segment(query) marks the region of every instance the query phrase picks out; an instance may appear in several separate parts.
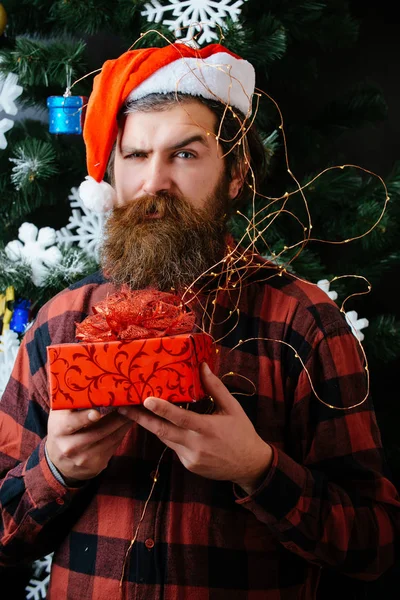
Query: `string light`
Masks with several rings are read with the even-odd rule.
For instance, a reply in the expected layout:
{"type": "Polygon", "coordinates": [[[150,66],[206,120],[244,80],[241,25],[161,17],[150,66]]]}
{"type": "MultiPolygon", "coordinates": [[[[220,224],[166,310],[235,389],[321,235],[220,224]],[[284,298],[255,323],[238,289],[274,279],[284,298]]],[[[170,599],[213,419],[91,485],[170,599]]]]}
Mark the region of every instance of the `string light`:
{"type": "MultiPolygon", "coordinates": [[[[299,277],[287,270],[298,257],[308,243],[315,242],[342,245],[363,238],[380,224],[390,199],[386,185],[380,176],[357,165],[345,164],[328,167],[320,172],[304,185],[300,184],[291,170],[283,116],[277,102],[263,90],[256,88],[249,104],[248,112],[242,119],[229,102],[225,102],[206,86],[201,76],[202,61],[199,56],[194,68],[181,53],[181,57],[192,74],[214,99],[224,104],[224,110],[217,133],[206,131],[207,136],[214,135],[217,144],[226,144],[230,147],[221,158],[223,159],[237,148],[247,173],[244,182],[251,193],[252,212],[250,218],[236,209],[235,214],[245,221],[245,231],[233,248],[228,246],[225,256],[217,263],[211,266],[186,288],[181,299],[185,305],[196,304],[201,312],[201,324],[197,325],[198,329],[212,336],[215,342],[215,353],[220,354],[218,344],[236,329],[240,317],[239,306],[242,290],[255,282],[255,273],[259,283],[267,282],[270,278],[284,275],[311,285],[316,285],[299,277]],[[311,236],[313,225],[306,193],[316,180],[333,169],[356,169],[379,180],[385,193],[382,211],[375,223],[364,233],[338,241],[321,239],[311,236]],[[276,108],[279,118],[278,127],[282,141],[286,171],[295,184],[295,189],[278,197],[270,197],[260,193],[251,164],[246,134],[253,126],[262,97],[268,99],[276,108]],[[299,225],[302,239],[290,245],[286,243],[280,252],[270,251],[270,263],[260,262],[256,245],[260,240],[269,249],[265,236],[275,221],[284,215],[294,219],[299,225]],[[237,122],[237,133],[230,139],[224,139],[222,135],[223,122],[228,111],[237,122]],[[300,196],[306,215],[305,223],[287,207],[288,200],[296,195],[300,196]],[[223,293],[228,294],[232,309],[217,320],[218,296],[223,293]],[[219,340],[213,335],[218,328],[229,322],[231,327],[219,340]],[[265,201],[264,207],[256,211],[256,197],[265,201]],[[294,255],[289,258],[284,257],[294,250],[294,255]]],[[[288,346],[293,352],[295,359],[300,361],[316,399],[328,408],[345,411],[358,407],[368,398],[370,385],[368,362],[361,342],[356,338],[363,356],[367,387],[365,397],[350,407],[336,407],[325,402],[316,392],[310,373],[294,347],[280,339],[257,337],[239,341],[229,352],[252,341],[260,341],[288,346]]],[[[134,536],[126,553],[120,585],[124,579],[127,557],[135,541],[149,501],[158,478],[159,465],[167,448],[165,448],[158,464],[152,487],[134,536]]],[[[369,293],[373,287],[364,277],[356,275],[334,276],[330,282],[347,277],[363,279],[366,283],[367,290],[349,295],[338,309],[345,314],[345,304],[352,297],[369,293]]],[[[236,83],[246,93],[241,82],[232,76],[230,69],[223,65],[211,65],[215,69],[230,77],[229,90],[236,83]]],[[[221,381],[227,377],[244,378],[253,388],[252,396],[257,390],[255,383],[242,375],[231,371],[220,375],[221,381]]],[[[156,34],[169,44],[173,43],[157,30],[147,30],[133,43],[131,49],[147,35],[156,34]]],[[[176,99],[199,127],[180,99],[178,93],[180,80],[176,82],[176,99]]],[[[102,70],[98,69],[73,82],[70,89],[83,79],[102,70]]],[[[220,28],[220,39],[225,39],[220,28]]],[[[191,38],[196,38],[201,32],[191,38]]]]}
{"type": "Polygon", "coordinates": [[[125,574],[127,562],[131,549],[137,538],[139,532],[140,526],[144,518],[150,500],[155,487],[156,482],[158,481],[158,477],[160,465],[165,453],[168,449],[168,447],[165,447],[159,459],[153,479],[153,483],[151,488],[150,493],[146,501],[140,518],[138,523],[133,537],[130,542],[129,546],[125,554],[124,560],[122,568],[122,572],[119,584],[120,589],[122,592],[122,586],[125,574]]]}

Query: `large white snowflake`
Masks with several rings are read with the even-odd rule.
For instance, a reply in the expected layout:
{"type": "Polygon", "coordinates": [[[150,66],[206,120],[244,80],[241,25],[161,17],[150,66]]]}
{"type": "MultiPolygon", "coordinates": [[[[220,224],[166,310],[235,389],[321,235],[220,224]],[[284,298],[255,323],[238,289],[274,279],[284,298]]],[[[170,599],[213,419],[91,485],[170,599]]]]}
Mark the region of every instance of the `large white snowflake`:
{"type": "MultiPolygon", "coordinates": [[[[22,93],[23,88],[17,84],[18,80],[18,76],[13,73],[9,73],[6,75],[0,73],[0,110],[2,110],[9,115],[16,115],[18,111],[17,105],[15,103],[16,98],[22,93]]],[[[14,121],[7,118],[0,119],[0,149],[5,149],[7,146],[7,141],[5,135],[5,133],[13,127],[14,121]]]]}
{"type": "Polygon", "coordinates": [[[345,317],[347,322],[351,328],[352,332],[359,341],[363,341],[365,336],[361,330],[369,326],[369,321],[365,318],[358,318],[358,313],[353,310],[345,313],[345,317]]]}
{"type": "Polygon", "coordinates": [[[33,563],[34,571],[33,575],[25,589],[26,593],[26,600],[45,600],[47,596],[48,584],[49,584],[51,567],[53,554],[49,554],[42,559],[37,560],[33,563]]]}
{"type": "Polygon", "coordinates": [[[317,282],[317,286],[323,291],[334,301],[337,299],[338,295],[336,291],[331,291],[330,288],[330,282],[326,279],[322,279],[317,282]]]}
{"type": "Polygon", "coordinates": [[[29,264],[32,270],[32,281],[37,286],[43,285],[45,279],[49,269],[56,264],[60,262],[62,255],[60,249],[54,245],[56,242],[56,233],[54,229],[49,227],[44,227],[39,230],[34,224],[25,222],[21,225],[18,232],[19,239],[9,242],[4,249],[7,256],[11,261],[29,264]]]}
{"type": "Polygon", "coordinates": [[[70,204],[72,211],[72,215],[67,226],[56,232],[57,238],[59,244],[63,243],[69,246],[76,242],[89,256],[99,260],[99,250],[102,239],[105,216],[103,213],[96,213],[86,208],[81,199],[77,188],[73,187],[69,196],[70,204]],[[71,232],[75,229],[75,233],[71,232]]]}
{"type": "Polygon", "coordinates": [[[20,96],[23,91],[22,86],[18,85],[18,76],[13,73],[8,73],[6,77],[0,72],[0,84],[1,88],[0,95],[0,108],[10,115],[16,115],[18,111],[17,105],[15,104],[15,100],[20,96]]]}
{"type": "Polygon", "coordinates": [[[245,0],[167,0],[165,4],[161,4],[160,0],[151,0],[145,4],[141,14],[146,17],[149,22],[162,23],[170,29],[178,39],[183,36],[182,29],[189,29],[186,40],[194,37],[196,31],[201,32],[195,40],[201,45],[204,43],[210,43],[220,38],[219,30],[215,28],[216,25],[223,26],[225,17],[230,17],[232,21],[237,21],[240,14],[240,8],[245,0]],[[164,19],[165,14],[172,11],[172,19],[164,19]]]}
{"type": "MultiPolygon", "coordinates": [[[[344,313],[345,318],[352,331],[354,335],[359,341],[363,341],[365,336],[361,330],[369,326],[369,321],[365,318],[358,318],[358,313],[355,311],[349,311],[344,313]]],[[[337,299],[338,295],[336,291],[330,291],[330,282],[326,279],[317,281],[317,286],[322,290],[334,301],[337,299]]]]}
{"type": "Polygon", "coordinates": [[[8,329],[0,336],[0,400],[11,374],[20,343],[18,338],[18,334],[12,330],[8,329]]]}
{"type": "Polygon", "coordinates": [[[5,133],[10,130],[13,126],[14,125],[14,121],[10,119],[6,118],[4,118],[0,120],[0,149],[5,149],[7,146],[7,140],[5,136],[5,133]]]}

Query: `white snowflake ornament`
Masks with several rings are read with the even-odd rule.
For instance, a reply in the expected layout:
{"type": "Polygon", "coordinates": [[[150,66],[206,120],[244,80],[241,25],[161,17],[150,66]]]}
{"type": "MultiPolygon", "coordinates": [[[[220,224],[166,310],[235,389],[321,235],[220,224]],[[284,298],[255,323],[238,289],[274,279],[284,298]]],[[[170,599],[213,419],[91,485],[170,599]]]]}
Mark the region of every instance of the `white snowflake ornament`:
{"type": "Polygon", "coordinates": [[[7,114],[12,115],[16,115],[18,111],[15,101],[21,94],[23,92],[23,88],[17,84],[18,80],[18,76],[13,73],[8,73],[6,78],[0,72],[0,84],[3,84],[0,93],[0,106],[7,114]]]}
{"type": "Polygon", "coordinates": [[[14,125],[14,121],[10,119],[4,118],[0,121],[0,149],[5,149],[7,146],[7,141],[5,135],[6,132],[10,130],[13,126],[14,125]]]}
{"type": "Polygon", "coordinates": [[[364,335],[360,330],[368,327],[369,323],[368,319],[364,318],[359,319],[357,311],[350,311],[345,313],[345,317],[347,322],[351,328],[353,333],[359,341],[364,341],[364,335]]]}
{"type": "Polygon", "coordinates": [[[18,338],[18,334],[12,330],[6,329],[0,337],[0,400],[10,377],[14,364],[20,343],[18,338]]]}
{"type": "Polygon", "coordinates": [[[33,562],[34,573],[28,584],[25,588],[26,594],[26,600],[46,600],[50,577],[50,573],[53,555],[54,554],[50,554],[41,559],[37,560],[33,562]]]}
{"type": "Polygon", "coordinates": [[[31,578],[28,584],[25,589],[26,593],[25,600],[46,600],[49,582],[50,580],[50,575],[47,575],[43,580],[31,578]]]}
{"type": "Polygon", "coordinates": [[[182,36],[182,29],[189,29],[188,39],[193,39],[193,30],[199,31],[200,35],[196,38],[196,42],[200,45],[213,42],[220,39],[219,32],[215,30],[215,25],[223,26],[225,17],[229,17],[234,22],[238,20],[240,13],[240,8],[245,0],[168,0],[163,4],[158,0],[151,0],[144,5],[141,15],[146,17],[149,22],[162,23],[170,29],[178,39],[182,36]],[[172,16],[176,19],[165,19],[164,17],[168,12],[172,12],[172,16]]]}
{"type": "Polygon", "coordinates": [[[199,49],[200,47],[196,40],[195,33],[193,33],[191,28],[189,28],[188,34],[184,37],[176,40],[176,43],[181,43],[191,47],[195,49],[199,49]]]}
{"type": "Polygon", "coordinates": [[[69,196],[70,204],[72,211],[72,215],[69,219],[69,223],[56,233],[58,243],[70,246],[75,242],[81,248],[91,257],[95,258],[98,263],[99,259],[99,251],[103,235],[103,230],[106,214],[89,210],[83,202],[76,187],[73,187],[69,196]]]}
{"type": "Polygon", "coordinates": [[[24,223],[20,226],[18,234],[19,240],[13,240],[6,245],[5,250],[7,257],[14,262],[20,261],[29,264],[32,270],[32,280],[35,285],[39,287],[43,284],[49,269],[60,262],[62,254],[59,248],[54,245],[56,242],[56,233],[54,229],[49,227],[39,229],[32,223],[24,223]]]}
{"type": "Polygon", "coordinates": [[[330,291],[330,283],[327,279],[323,279],[318,281],[316,285],[328,295],[330,299],[334,301],[336,300],[338,296],[337,292],[333,291],[330,291]]]}

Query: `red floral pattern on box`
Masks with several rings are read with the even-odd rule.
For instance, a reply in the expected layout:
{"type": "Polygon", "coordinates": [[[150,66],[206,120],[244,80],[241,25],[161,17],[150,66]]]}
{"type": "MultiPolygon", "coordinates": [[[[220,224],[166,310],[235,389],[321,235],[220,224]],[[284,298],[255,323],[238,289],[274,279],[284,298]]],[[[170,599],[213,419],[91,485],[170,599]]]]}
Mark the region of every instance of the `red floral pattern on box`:
{"type": "Polygon", "coordinates": [[[197,333],[138,340],[50,345],[47,349],[50,390],[51,409],[70,409],[140,404],[149,396],[160,397],[170,402],[179,403],[197,401],[205,396],[200,380],[199,365],[205,360],[213,370],[215,348],[212,338],[208,334],[197,333]]]}

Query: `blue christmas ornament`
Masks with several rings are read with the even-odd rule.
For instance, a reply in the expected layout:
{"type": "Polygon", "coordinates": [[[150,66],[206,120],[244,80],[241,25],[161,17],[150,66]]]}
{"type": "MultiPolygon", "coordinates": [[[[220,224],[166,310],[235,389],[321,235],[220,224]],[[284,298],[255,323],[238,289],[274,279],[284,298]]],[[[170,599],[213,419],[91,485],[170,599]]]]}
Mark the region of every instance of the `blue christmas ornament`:
{"type": "Polygon", "coordinates": [[[31,303],[30,300],[24,299],[18,299],[14,304],[11,320],[9,325],[10,329],[18,333],[24,333],[29,322],[29,316],[31,303]]]}
{"type": "Polygon", "coordinates": [[[68,95],[64,96],[50,96],[47,100],[47,105],[49,109],[49,132],[56,134],[81,134],[83,129],[84,116],[86,111],[87,97],[83,96],[77,96],[68,95]]]}

